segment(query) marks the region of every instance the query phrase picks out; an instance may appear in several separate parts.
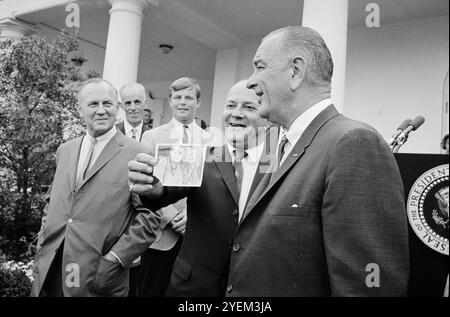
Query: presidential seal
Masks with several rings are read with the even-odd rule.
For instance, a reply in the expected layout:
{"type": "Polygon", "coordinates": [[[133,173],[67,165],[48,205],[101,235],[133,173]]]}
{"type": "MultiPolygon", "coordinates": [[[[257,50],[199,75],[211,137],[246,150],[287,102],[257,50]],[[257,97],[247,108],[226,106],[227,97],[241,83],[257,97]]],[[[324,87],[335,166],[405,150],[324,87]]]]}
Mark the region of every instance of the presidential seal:
{"type": "Polygon", "coordinates": [[[444,164],[429,170],[420,176],[413,185],[409,193],[407,203],[407,210],[409,222],[412,228],[421,241],[434,250],[445,255],[449,255],[449,164],[444,164]]]}

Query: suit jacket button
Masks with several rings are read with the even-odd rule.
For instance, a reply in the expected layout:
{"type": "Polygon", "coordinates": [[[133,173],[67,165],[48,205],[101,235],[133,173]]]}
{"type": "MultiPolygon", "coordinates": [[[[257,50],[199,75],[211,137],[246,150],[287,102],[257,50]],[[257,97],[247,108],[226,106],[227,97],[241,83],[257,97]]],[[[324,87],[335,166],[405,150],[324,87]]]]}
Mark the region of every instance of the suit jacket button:
{"type": "Polygon", "coordinates": [[[72,224],[73,223],[73,219],[71,218],[69,218],[68,221],[69,224],[72,224]]]}
{"type": "Polygon", "coordinates": [[[238,252],[240,249],[240,245],[236,243],[237,244],[234,244],[232,248],[234,252],[238,252]]]}
{"type": "Polygon", "coordinates": [[[234,209],[232,213],[233,216],[237,216],[238,214],[238,210],[236,209],[234,209]]]}
{"type": "Polygon", "coordinates": [[[229,284],[227,287],[227,292],[230,293],[231,293],[233,288],[232,284],[229,284]]]}

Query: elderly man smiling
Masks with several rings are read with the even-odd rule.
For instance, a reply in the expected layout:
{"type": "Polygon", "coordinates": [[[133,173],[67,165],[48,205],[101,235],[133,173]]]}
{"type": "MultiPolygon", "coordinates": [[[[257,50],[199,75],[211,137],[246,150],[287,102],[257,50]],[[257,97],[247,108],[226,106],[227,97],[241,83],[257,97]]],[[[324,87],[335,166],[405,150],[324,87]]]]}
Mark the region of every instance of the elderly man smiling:
{"type": "Polygon", "coordinates": [[[129,179],[134,183],[133,190],[140,194],[145,206],[153,210],[186,197],[188,202],[186,232],[179,255],[175,262],[167,294],[169,296],[224,296],[228,277],[228,262],[230,251],[237,247],[232,245],[234,234],[239,223],[245,216],[244,212],[246,203],[264,175],[263,162],[269,162],[265,149],[265,121],[258,115],[259,99],[253,91],[246,88],[246,81],[241,81],[233,86],[228,93],[221,122],[225,130],[226,144],[220,147],[208,147],[202,183],[200,187],[162,187],[161,184],[152,185],[153,179],[151,171],[155,161],[153,157],[141,152],[129,165],[129,179]]]}

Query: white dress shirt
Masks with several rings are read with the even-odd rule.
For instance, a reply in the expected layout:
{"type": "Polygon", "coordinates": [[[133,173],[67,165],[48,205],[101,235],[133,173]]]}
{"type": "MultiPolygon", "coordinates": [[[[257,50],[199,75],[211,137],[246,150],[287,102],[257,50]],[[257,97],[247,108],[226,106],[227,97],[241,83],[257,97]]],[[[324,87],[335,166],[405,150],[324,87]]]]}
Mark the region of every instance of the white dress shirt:
{"type": "MultiPolygon", "coordinates": [[[[109,131],[99,137],[96,138],[97,143],[95,145],[93,150],[92,157],[90,163],[88,168],[87,166],[87,172],[91,168],[103,149],[106,145],[117,132],[115,125],[109,131]]],[[[81,170],[85,163],[88,158],[88,154],[91,140],[93,137],[86,133],[82,141],[79,157],[77,171],[77,181],[81,176],[81,170]]]]}
{"type": "Polygon", "coordinates": [[[288,141],[284,148],[284,154],[282,159],[280,162],[280,167],[288,156],[291,151],[302,135],[306,129],[317,116],[325,109],[331,104],[331,100],[328,98],[317,103],[298,116],[293,122],[287,131],[282,127],[280,130],[280,134],[277,147],[277,158],[279,154],[278,152],[279,144],[285,134],[288,141]]]}
{"type": "MultiPolygon", "coordinates": [[[[255,174],[256,174],[259,163],[262,153],[264,149],[264,142],[255,147],[246,150],[247,156],[241,160],[242,164],[243,174],[241,187],[241,191],[239,194],[239,221],[241,220],[251,188],[255,174]]],[[[235,157],[234,151],[236,149],[229,143],[226,143],[231,156],[234,165],[235,157]]]]}
{"type": "Polygon", "coordinates": [[[140,139],[140,137],[142,133],[143,124],[142,120],[141,122],[138,126],[134,127],[125,119],[124,121],[124,125],[125,135],[131,138],[132,138],[133,133],[132,132],[133,129],[135,129],[135,135],[136,139],[139,143],[140,139]]]}
{"type": "Polygon", "coordinates": [[[187,132],[189,141],[187,142],[190,144],[193,142],[192,137],[192,136],[194,129],[194,121],[188,124],[182,124],[182,123],[173,118],[172,121],[173,124],[175,128],[176,137],[179,141],[179,143],[183,143],[182,142],[184,132],[183,130],[185,125],[187,126],[187,132]]]}
{"type": "MultiPolygon", "coordinates": [[[[95,138],[97,142],[94,147],[91,160],[88,168],[86,169],[88,170],[92,167],[98,157],[103,150],[106,145],[114,136],[118,132],[114,125],[109,131],[99,137],[95,138]]],[[[78,162],[77,175],[77,179],[79,179],[82,167],[84,166],[84,162],[88,159],[87,154],[88,156],[90,141],[94,138],[87,133],[86,134],[83,139],[81,147],[80,154],[78,162]]],[[[118,261],[123,267],[123,264],[121,260],[115,253],[111,252],[118,261]]]]}

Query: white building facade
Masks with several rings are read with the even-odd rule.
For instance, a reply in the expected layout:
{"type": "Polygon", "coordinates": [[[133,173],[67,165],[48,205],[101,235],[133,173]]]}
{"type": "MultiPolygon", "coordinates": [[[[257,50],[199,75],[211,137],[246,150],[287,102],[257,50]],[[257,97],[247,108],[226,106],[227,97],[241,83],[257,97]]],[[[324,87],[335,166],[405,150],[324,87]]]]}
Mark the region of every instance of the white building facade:
{"type": "Polygon", "coordinates": [[[288,25],[301,25],[311,27],[320,32],[330,48],[335,64],[332,99],[337,108],[345,115],[372,124],[387,140],[403,119],[423,115],[426,120],[425,124],[411,136],[410,141],[402,148],[402,152],[419,153],[440,153],[439,142],[448,129],[448,82],[444,85],[448,70],[449,48],[448,12],[449,3],[445,0],[383,0],[377,1],[355,0],[163,0],[33,0],[0,0],[0,38],[15,38],[34,33],[52,38],[62,29],[77,35],[84,55],[88,60],[83,67],[100,73],[117,88],[128,82],[140,82],[155,96],[155,112],[161,124],[171,119],[168,104],[168,86],[174,80],[183,76],[196,77],[202,89],[202,102],[198,115],[211,125],[219,127],[226,94],[234,82],[248,77],[252,71],[252,59],[261,38],[274,29],[288,25]],[[173,50],[165,55],[160,48],[160,44],[172,46],[173,50]]]}

